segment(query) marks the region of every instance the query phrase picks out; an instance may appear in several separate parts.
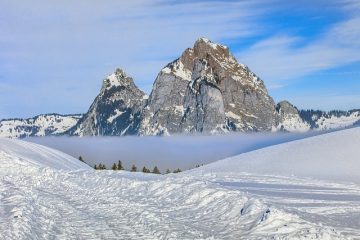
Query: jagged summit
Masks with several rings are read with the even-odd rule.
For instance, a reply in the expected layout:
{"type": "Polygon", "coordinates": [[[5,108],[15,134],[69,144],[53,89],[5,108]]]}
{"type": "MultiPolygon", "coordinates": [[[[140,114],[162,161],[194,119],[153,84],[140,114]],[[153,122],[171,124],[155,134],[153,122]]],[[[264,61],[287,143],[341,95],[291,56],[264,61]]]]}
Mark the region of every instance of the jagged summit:
{"type": "Polygon", "coordinates": [[[193,48],[195,55],[199,56],[197,57],[205,58],[206,56],[206,54],[212,54],[213,56],[225,58],[229,57],[230,51],[229,53],[229,48],[226,46],[219,44],[213,42],[208,39],[204,38],[199,38],[194,44],[193,48]]]}
{"type": "Polygon", "coordinates": [[[103,80],[103,84],[102,88],[105,89],[109,89],[113,87],[124,86],[134,85],[134,83],[133,79],[126,74],[125,71],[120,68],[117,68],[113,73],[109,75],[103,80]]]}
{"type": "Polygon", "coordinates": [[[217,43],[214,42],[209,39],[204,37],[201,37],[197,39],[194,44],[194,49],[198,47],[200,45],[204,44],[210,46],[214,49],[222,48],[223,49],[228,49],[228,47],[224,45],[217,43]]]}
{"type": "Polygon", "coordinates": [[[103,81],[103,85],[99,94],[95,99],[88,111],[84,116],[73,128],[69,130],[68,134],[73,135],[127,135],[125,134],[132,135],[137,133],[137,128],[141,109],[144,104],[146,97],[145,93],[140,90],[135,84],[132,78],[126,74],[123,70],[118,68],[103,81]]]}
{"type": "Polygon", "coordinates": [[[282,100],[284,101],[280,101],[277,105],[277,110],[280,111],[284,111],[284,110],[289,113],[298,114],[298,109],[292,104],[288,101],[286,100],[282,100]]]}

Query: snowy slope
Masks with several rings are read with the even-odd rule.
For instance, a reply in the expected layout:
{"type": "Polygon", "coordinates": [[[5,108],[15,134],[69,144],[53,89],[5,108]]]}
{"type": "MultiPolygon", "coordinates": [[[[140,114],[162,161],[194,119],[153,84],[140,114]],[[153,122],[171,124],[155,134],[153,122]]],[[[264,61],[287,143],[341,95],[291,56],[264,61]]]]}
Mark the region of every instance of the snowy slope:
{"type": "MultiPolygon", "coordinates": [[[[355,184],[343,184],[330,181],[310,180],[303,178],[259,174],[255,172],[241,173],[240,164],[227,160],[180,174],[157,175],[116,171],[95,171],[91,170],[73,171],[83,167],[79,161],[53,150],[36,145],[15,140],[0,140],[0,239],[193,239],[353,239],[360,238],[360,186],[355,184]],[[59,166],[55,160],[61,158],[65,161],[59,166]],[[227,167],[220,168],[225,162],[227,167]]],[[[352,136],[346,131],[337,133],[341,141],[343,135],[352,136]]],[[[353,135],[360,134],[356,130],[353,135]]]]}
{"type": "Polygon", "coordinates": [[[61,170],[71,170],[86,169],[90,169],[90,167],[76,159],[66,154],[56,150],[40,145],[23,141],[12,139],[0,138],[0,159],[2,164],[7,164],[11,169],[13,164],[15,166],[18,164],[22,166],[35,167],[50,167],[54,169],[61,170]]]}
{"type": "Polygon", "coordinates": [[[83,115],[70,115],[48,114],[43,114],[37,116],[33,118],[25,119],[5,119],[0,121],[0,137],[21,138],[31,136],[44,136],[61,134],[68,130],[76,124],[83,115]]]}
{"type": "Polygon", "coordinates": [[[330,133],[300,140],[269,147],[233,157],[205,166],[203,171],[216,172],[224,172],[228,175],[231,171],[235,173],[242,172],[248,172],[260,174],[270,174],[295,175],[305,177],[312,177],[333,180],[352,181],[360,184],[360,127],[349,129],[330,133]]]}

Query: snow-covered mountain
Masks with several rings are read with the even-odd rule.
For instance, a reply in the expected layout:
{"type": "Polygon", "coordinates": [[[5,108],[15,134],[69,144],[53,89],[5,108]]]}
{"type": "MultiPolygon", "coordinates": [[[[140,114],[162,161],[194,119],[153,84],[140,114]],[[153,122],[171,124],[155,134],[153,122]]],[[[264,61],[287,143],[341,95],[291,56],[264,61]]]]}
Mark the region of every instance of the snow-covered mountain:
{"type": "Polygon", "coordinates": [[[167,65],[160,71],[154,83],[149,97],[135,85],[133,79],[121,69],[117,69],[104,80],[99,94],[95,99],[86,114],[79,120],[80,116],[41,115],[33,119],[19,120],[4,120],[0,122],[0,136],[18,137],[52,135],[63,134],[81,136],[105,135],[110,136],[139,135],[162,135],[203,133],[207,134],[228,132],[273,131],[304,132],[311,130],[327,130],[350,127],[360,123],[360,110],[327,112],[308,110],[299,110],[286,100],[276,104],[269,94],[263,81],[245,65],[238,63],[228,47],[212,42],[205,38],[199,38],[192,47],[185,50],[180,57],[167,65]]]}
{"type": "Polygon", "coordinates": [[[43,114],[32,118],[24,119],[5,119],[0,121],[0,137],[20,138],[32,136],[39,136],[58,135],[62,134],[67,131],[77,123],[81,119],[82,115],[78,114],[72,115],[48,114],[43,114]]]}
{"type": "Polygon", "coordinates": [[[178,59],[170,63],[160,71],[154,83],[152,91],[149,97],[136,87],[132,79],[123,70],[119,69],[105,79],[99,95],[96,98],[86,114],[67,134],[72,135],[166,135],[181,133],[214,133],[234,131],[270,131],[273,127],[277,118],[274,101],[269,95],[263,81],[259,78],[244,65],[238,63],[228,47],[214,43],[207,39],[201,38],[195,42],[193,48],[186,49],[178,59]]]}
{"type": "Polygon", "coordinates": [[[273,131],[299,132],[305,132],[310,130],[311,128],[310,124],[305,121],[301,116],[299,111],[297,108],[287,101],[283,101],[279,103],[278,102],[276,109],[278,116],[278,118],[276,124],[273,129],[273,131]]]}
{"type": "Polygon", "coordinates": [[[311,110],[301,110],[299,113],[301,118],[308,124],[310,125],[311,129],[318,130],[329,130],[334,129],[345,128],[358,125],[360,122],[360,110],[340,111],[331,111],[327,112],[318,110],[317,111],[311,110]]]}
{"type": "Polygon", "coordinates": [[[359,160],[360,128],[354,128],[274,146],[241,155],[178,174],[159,175],[118,171],[95,171],[78,160],[54,150],[35,144],[13,139],[0,139],[0,239],[145,239],[342,239],[358,239],[360,235],[360,195],[359,160]]]}
{"type": "Polygon", "coordinates": [[[141,120],[141,110],[147,97],[134,83],[132,78],[128,76],[122,69],[117,69],[114,73],[108,76],[104,81],[99,95],[95,99],[87,113],[84,116],[76,125],[67,132],[66,134],[83,136],[86,135],[132,135],[137,134],[139,124],[141,120]]]}
{"type": "Polygon", "coordinates": [[[300,111],[290,103],[286,101],[276,104],[268,93],[263,81],[252,72],[244,65],[239,63],[231,53],[228,47],[214,43],[207,39],[199,38],[192,47],[185,50],[179,58],[165,66],[158,74],[149,97],[136,87],[131,77],[127,76],[123,70],[119,69],[104,80],[103,87],[83,119],[67,133],[71,135],[169,135],[183,133],[220,133],[234,131],[246,132],[251,131],[274,131],[305,132],[313,129],[326,130],[350,126],[360,119],[359,111],[355,111],[350,114],[346,112],[340,112],[335,116],[331,113],[321,113],[321,117],[313,114],[310,118],[305,111],[300,111]]]}
{"type": "Polygon", "coordinates": [[[278,104],[276,109],[279,117],[278,121],[273,130],[274,131],[301,132],[305,132],[311,130],[321,131],[326,130],[330,130],[341,129],[356,126],[360,124],[360,110],[340,111],[335,110],[326,112],[327,111],[313,110],[298,110],[297,108],[287,101],[283,101],[278,104]]]}
{"type": "Polygon", "coordinates": [[[230,51],[228,47],[214,43],[207,39],[201,38],[195,42],[194,47],[185,50],[180,58],[169,64],[160,71],[146,105],[139,133],[141,135],[149,135],[183,133],[212,133],[234,131],[270,131],[275,122],[276,114],[274,101],[269,95],[263,81],[252,72],[244,64],[239,64],[230,51]]]}

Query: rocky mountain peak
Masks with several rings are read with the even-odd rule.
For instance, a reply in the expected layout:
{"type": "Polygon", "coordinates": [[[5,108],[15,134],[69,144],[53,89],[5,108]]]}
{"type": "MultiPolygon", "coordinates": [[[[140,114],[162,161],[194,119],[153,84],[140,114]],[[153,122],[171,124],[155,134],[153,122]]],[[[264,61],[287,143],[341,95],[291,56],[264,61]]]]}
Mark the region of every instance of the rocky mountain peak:
{"type": "Polygon", "coordinates": [[[125,73],[122,69],[118,68],[114,73],[105,78],[102,88],[99,94],[95,99],[88,111],[84,116],[68,133],[71,135],[115,135],[136,134],[141,110],[144,104],[146,97],[145,93],[140,90],[134,83],[133,79],[125,73]]]}
{"type": "Polygon", "coordinates": [[[140,135],[169,134],[183,132],[219,132],[232,130],[237,131],[257,131],[270,130],[275,121],[275,104],[269,95],[262,80],[259,78],[244,65],[238,63],[236,59],[231,53],[228,47],[213,42],[205,38],[199,38],[192,47],[185,50],[180,57],[163,68],[157,77],[144,114],[144,118],[140,131],[140,135]]]}
{"type": "Polygon", "coordinates": [[[275,127],[275,130],[279,131],[294,132],[305,132],[309,130],[310,130],[310,125],[307,123],[302,119],[298,110],[294,105],[287,101],[282,101],[277,104],[276,109],[277,114],[278,118],[277,119],[277,123],[275,127]]]}
{"type": "Polygon", "coordinates": [[[297,108],[292,104],[289,102],[285,100],[280,102],[277,105],[277,111],[280,112],[285,112],[289,114],[299,114],[299,112],[297,108]]]}
{"type": "Polygon", "coordinates": [[[194,50],[194,54],[199,58],[206,58],[208,54],[209,54],[217,58],[222,59],[228,58],[230,55],[229,48],[225,46],[215,43],[214,43],[208,39],[204,38],[199,38],[195,43],[193,49],[194,50]]]}
{"type": "Polygon", "coordinates": [[[114,87],[127,86],[135,86],[133,79],[126,74],[121,68],[117,68],[114,73],[113,73],[109,75],[104,79],[102,89],[105,90],[105,89],[108,90],[114,87]]]}

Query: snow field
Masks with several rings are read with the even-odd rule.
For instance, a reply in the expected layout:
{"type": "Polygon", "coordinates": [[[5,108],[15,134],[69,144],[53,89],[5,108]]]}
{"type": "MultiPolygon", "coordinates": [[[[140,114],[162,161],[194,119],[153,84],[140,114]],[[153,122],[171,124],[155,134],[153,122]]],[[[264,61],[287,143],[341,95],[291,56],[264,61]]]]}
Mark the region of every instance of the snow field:
{"type": "Polygon", "coordinates": [[[0,139],[0,239],[360,239],[360,187],[355,177],[347,178],[345,169],[358,168],[357,153],[359,129],[350,129],[278,145],[244,154],[189,171],[178,174],[159,175],[136,173],[121,171],[93,171],[78,160],[60,152],[32,143],[26,143],[18,140],[0,139]],[[325,161],[322,168],[317,168],[305,176],[305,170],[314,165],[314,160],[325,161]],[[339,168],[337,173],[319,174],[335,167],[339,168]],[[341,155],[343,168],[336,163],[341,155]],[[285,150],[286,160],[281,154],[285,150]]]}

